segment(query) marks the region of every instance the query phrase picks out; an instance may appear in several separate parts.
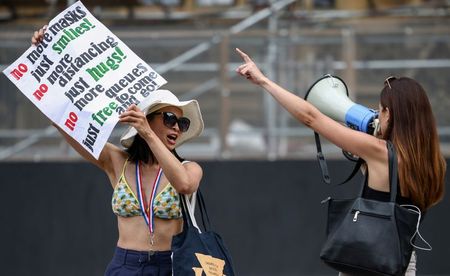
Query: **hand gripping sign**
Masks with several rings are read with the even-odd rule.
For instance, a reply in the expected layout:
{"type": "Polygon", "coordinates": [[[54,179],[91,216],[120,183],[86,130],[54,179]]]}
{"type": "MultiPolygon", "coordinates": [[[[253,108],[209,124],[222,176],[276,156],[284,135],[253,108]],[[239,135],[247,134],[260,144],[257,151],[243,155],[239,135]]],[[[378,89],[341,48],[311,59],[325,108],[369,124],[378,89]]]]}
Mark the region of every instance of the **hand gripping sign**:
{"type": "Polygon", "coordinates": [[[32,45],[22,56],[9,66],[3,72],[19,89],[26,96],[48,117],[79,143],[97,159],[118,120],[118,115],[126,110],[132,104],[138,104],[167,81],[163,78],[133,52],[118,38],[91,14],[79,0],[50,21],[42,42],[37,46],[32,45]]]}

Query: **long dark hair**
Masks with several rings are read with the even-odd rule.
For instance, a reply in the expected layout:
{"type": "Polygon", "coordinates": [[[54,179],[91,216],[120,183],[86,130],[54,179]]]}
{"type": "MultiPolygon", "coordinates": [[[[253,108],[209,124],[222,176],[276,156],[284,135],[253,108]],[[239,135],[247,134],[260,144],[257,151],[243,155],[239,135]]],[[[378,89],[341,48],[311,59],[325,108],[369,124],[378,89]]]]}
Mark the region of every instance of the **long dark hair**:
{"type": "MultiPolygon", "coordinates": [[[[145,140],[138,134],[136,134],[133,141],[132,145],[128,148],[127,147],[126,151],[129,155],[129,160],[133,162],[139,161],[152,164],[156,162],[156,159],[153,153],[145,140]]],[[[181,163],[185,160],[179,156],[175,149],[171,151],[174,155],[181,163]]],[[[147,114],[147,118],[150,122],[155,117],[153,114],[149,114],[148,116],[147,114]]]]}
{"type": "Polygon", "coordinates": [[[380,99],[380,104],[383,109],[388,108],[390,116],[388,126],[382,138],[393,142],[395,146],[400,160],[399,167],[399,178],[402,195],[409,198],[421,209],[425,210],[434,205],[442,199],[444,194],[444,182],[446,167],[446,163],[441,153],[435,118],[432,111],[431,106],[425,91],[421,85],[413,79],[402,77],[401,78],[391,79],[381,92],[380,99]]]}

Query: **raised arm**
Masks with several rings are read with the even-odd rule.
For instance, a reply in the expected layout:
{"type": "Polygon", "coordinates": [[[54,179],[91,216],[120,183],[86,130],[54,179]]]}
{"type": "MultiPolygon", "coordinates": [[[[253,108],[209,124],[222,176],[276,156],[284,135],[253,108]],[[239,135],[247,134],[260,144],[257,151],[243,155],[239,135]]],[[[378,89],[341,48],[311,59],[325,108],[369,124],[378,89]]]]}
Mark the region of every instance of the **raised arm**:
{"type": "Polygon", "coordinates": [[[113,172],[113,164],[117,161],[120,168],[121,160],[125,158],[122,150],[116,146],[110,143],[106,143],[99,156],[98,160],[96,159],[74,139],[58,126],[54,122],[53,124],[61,134],[68,144],[83,157],[83,158],[97,166],[109,174],[109,173],[113,172]],[[120,160],[116,161],[114,160],[119,158],[120,160]]]}
{"type": "Polygon", "coordinates": [[[321,113],[318,109],[308,102],[283,88],[266,77],[259,69],[249,56],[239,49],[235,49],[245,62],[236,69],[237,73],[244,77],[253,83],[263,88],[273,96],[276,101],[299,121],[311,128],[339,147],[361,157],[368,162],[371,159],[385,159],[386,147],[385,142],[371,135],[348,128],[321,113]]]}
{"type": "Polygon", "coordinates": [[[126,123],[135,128],[139,134],[147,143],[163,170],[165,175],[174,188],[180,193],[185,194],[190,194],[197,190],[203,174],[201,167],[195,162],[190,162],[183,164],[178,160],[160,139],[150,126],[145,115],[137,106],[133,104],[126,110],[128,111],[122,113],[119,118],[121,123],[126,123]]]}
{"type": "MultiPolygon", "coordinates": [[[[119,148],[109,143],[106,144],[101,153],[98,160],[96,159],[90,154],[74,139],[70,136],[62,129],[54,123],[51,123],[56,127],[63,137],[71,147],[79,153],[83,158],[97,166],[106,172],[109,177],[111,181],[115,181],[115,172],[114,168],[120,168],[122,165],[125,157],[125,153],[119,148]]],[[[35,45],[39,44],[42,40],[44,36],[47,26],[43,26],[39,31],[35,31],[31,39],[31,43],[35,45]]]]}

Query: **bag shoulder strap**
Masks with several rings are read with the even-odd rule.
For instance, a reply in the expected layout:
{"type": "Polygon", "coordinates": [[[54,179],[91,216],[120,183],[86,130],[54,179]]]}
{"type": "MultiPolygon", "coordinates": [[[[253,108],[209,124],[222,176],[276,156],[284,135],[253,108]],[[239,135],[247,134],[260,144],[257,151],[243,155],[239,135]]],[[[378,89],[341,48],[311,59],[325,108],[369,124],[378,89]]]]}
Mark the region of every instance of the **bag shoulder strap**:
{"type": "Polygon", "coordinates": [[[207,212],[207,211],[204,199],[200,189],[198,189],[198,198],[197,196],[198,204],[202,221],[205,231],[211,230],[211,225],[208,213],[207,212]]]}
{"type": "Polygon", "coordinates": [[[195,214],[195,207],[197,203],[201,218],[204,231],[207,231],[211,229],[211,225],[208,214],[206,210],[206,206],[200,189],[193,193],[191,198],[189,200],[189,195],[184,195],[180,194],[181,207],[183,216],[183,221],[187,227],[195,227],[201,234],[201,230],[196,221],[195,214]]]}
{"type": "Polygon", "coordinates": [[[388,151],[389,173],[390,195],[390,201],[395,203],[398,191],[398,161],[395,148],[392,142],[386,139],[386,143],[388,151]]]}
{"type": "MultiPolygon", "coordinates": [[[[386,140],[386,144],[388,151],[388,164],[389,172],[390,202],[394,202],[395,204],[398,191],[398,166],[397,157],[394,145],[391,141],[386,140]]],[[[361,187],[360,192],[361,197],[363,196],[365,187],[368,183],[369,171],[367,168],[361,187]]]]}
{"type": "Polygon", "coordinates": [[[201,230],[197,223],[195,216],[195,206],[197,196],[197,192],[195,192],[191,195],[181,194],[179,194],[180,200],[181,210],[182,212],[184,225],[188,227],[194,227],[199,231],[197,232],[201,233],[201,230]]]}

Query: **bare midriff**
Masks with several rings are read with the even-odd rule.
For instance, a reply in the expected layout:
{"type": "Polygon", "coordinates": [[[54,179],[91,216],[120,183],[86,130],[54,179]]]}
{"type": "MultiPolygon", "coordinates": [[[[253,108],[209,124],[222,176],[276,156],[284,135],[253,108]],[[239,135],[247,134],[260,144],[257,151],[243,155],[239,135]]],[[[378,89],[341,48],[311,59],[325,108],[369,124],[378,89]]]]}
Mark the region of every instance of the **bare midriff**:
{"type": "Polygon", "coordinates": [[[166,219],[154,218],[154,231],[153,246],[151,246],[150,231],[148,226],[142,216],[138,216],[134,217],[118,217],[118,223],[119,237],[117,246],[126,249],[141,251],[147,251],[151,250],[156,251],[167,251],[171,249],[172,237],[182,231],[182,226],[183,222],[182,218],[178,219],[166,219]]]}

